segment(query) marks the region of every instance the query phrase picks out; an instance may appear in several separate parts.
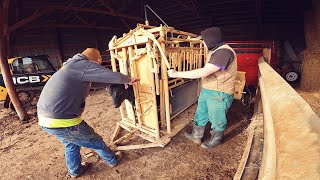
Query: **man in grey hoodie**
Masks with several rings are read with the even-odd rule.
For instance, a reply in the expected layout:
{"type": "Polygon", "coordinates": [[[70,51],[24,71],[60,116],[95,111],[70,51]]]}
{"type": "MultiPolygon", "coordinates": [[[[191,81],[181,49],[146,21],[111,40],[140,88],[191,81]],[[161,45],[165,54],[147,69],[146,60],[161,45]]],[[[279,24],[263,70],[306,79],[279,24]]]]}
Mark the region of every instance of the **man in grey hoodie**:
{"type": "Polygon", "coordinates": [[[131,85],[138,80],[114,71],[112,71],[100,65],[102,61],[99,50],[92,48],[88,48],[80,54],[77,54],[64,63],[63,67],[54,74],[45,85],[40,96],[37,106],[39,124],[43,130],[59,139],[65,146],[65,153],[66,163],[68,170],[68,175],[72,177],[77,177],[83,173],[87,168],[89,164],[87,163],[81,163],[80,148],[82,146],[88,148],[94,149],[105,162],[111,167],[115,167],[118,163],[121,157],[121,152],[115,153],[109,148],[103,140],[81,117],[81,115],[85,107],[85,100],[91,87],[97,85],[102,86],[107,86],[107,84],[122,84],[131,85]]]}

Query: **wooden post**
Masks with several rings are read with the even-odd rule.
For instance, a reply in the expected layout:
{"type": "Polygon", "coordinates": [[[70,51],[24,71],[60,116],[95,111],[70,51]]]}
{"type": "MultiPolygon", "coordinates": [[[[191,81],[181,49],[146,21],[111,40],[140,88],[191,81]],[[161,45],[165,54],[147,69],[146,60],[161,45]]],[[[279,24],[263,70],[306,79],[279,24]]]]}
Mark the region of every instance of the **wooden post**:
{"type": "Polygon", "coordinates": [[[0,66],[4,81],[6,87],[10,98],[20,119],[24,121],[29,119],[29,117],[24,109],[20,100],[18,97],[16,90],[13,83],[7,59],[7,46],[8,22],[7,24],[8,16],[9,0],[4,0],[0,8],[1,8],[0,21],[0,45],[1,61],[0,66]]]}
{"type": "Polygon", "coordinates": [[[60,29],[57,28],[56,31],[56,41],[59,54],[60,63],[60,67],[62,67],[63,63],[64,57],[63,45],[61,39],[61,34],[60,29]]]}
{"type": "MultiPolygon", "coordinates": [[[[133,86],[135,99],[135,103],[137,116],[138,122],[140,125],[142,124],[140,114],[141,116],[141,112],[139,104],[139,90],[136,82],[135,84],[134,82],[133,86]]],[[[134,51],[132,46],[129,46],[128,49],[129,58],[131,71],[131,77],[137,77],[137,73],[135,61],[134,63],[132,60],[134,56],[134,51]]]]}
{"type": "MultiPolygon", "coordinates": [[[[123,61],[123,65],[122,68],[123,72],[122,73],[126,75],[129,75],[128,68],[128,53],[126,48],[122,48],[123,61]]],[[[135,122],[135,117],[132,105],[131,104],[128,100],[125,100],[125,104],[127,112],[128,117],[134,124],[135,122]]]]}
{"type": "Polygon", "coordinates": [[[111,61],[112,69],[114,72],[117,72],[116,63],[115,59],[114,50],[110,50],[111,61]]]}
{"type": "MultiPolygon", "coordinates": [[[[111,62],[112,66],[112,70],[115,72],[117,72],[116,62],[115,57],[115,50],[110,50],[111,62]]],[[[122,119],[126,118],[124,116],[123,110],[124,111],[122,104],[119,108],[120,109],[121,119],[122,119]]]]}
{"type": "MultiPolygon", "coordinates": [[[[160,109],[160,113],[163,115],[164,113],[162,112],[165,112],[166,123],[167,129],[167,133],[171,133],[171,129],[170,112],[169,97],[168,82],[167,67],[165,61],[165,57],[162,57],[161,62],[161,72],[163,89],[161,90],[165,91],[160,94],[163,94],[164,92],[164,109],[160,109]]],[[[163,28],[162,26],[162,30],[160,32],[160,38],[165,39],[165,33],[163,28]]],[[[161,47],[163,51],[164,53],[166,49],[165,42],[162,41],[161,43],[161,47]]]]}
{"type": "MultiPolygon", "coordinates": [[[[152,99],[153,98],[154,100],[152,105],[153,107],[152,114],[153,112],[153,117],[156,121],[154,122],[156,123],[154,127],[155,127],[156,138],[159,139],[160,137],[159,125],[157,109],[156,96],[154,92],[152,99]]],[[[146,46],[149,57],[148,59],[149,67],[150,71],[152,69],[153,63],[151,55],[151,47],[150,43],[147,43],[146,46]]],[[[153,75],[151,78],[150,76],[150,85],[152,90],[155,91],[156,89],[155,84],[155,80],[153,75]]],[[[155,73],[157,72],[152,72],[155,73]]]]}

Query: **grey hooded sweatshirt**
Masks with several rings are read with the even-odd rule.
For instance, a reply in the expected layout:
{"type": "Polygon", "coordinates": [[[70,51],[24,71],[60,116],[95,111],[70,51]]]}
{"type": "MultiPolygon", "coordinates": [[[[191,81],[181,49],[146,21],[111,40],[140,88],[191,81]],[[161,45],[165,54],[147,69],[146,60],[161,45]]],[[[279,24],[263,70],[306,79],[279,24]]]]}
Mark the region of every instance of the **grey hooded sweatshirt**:
{"type": "Polygon", "coordinates": [[[77,54],[68,60],[61,69],[56,72],[48,81],[44,87],[41,93],[37,106],[38,115],[49,118],[60,119],[68,119],[73,118],[80,117],[84,109],[85,105],[85,100],[89,92],[92,83],[93,86],[96,82],[100,86],[107,86],[107,84],[123,84],[131,82],[131,78],[118,72],[114,72],[98,64],[91,61],[87,60],[85,56],[81,54],[77,54]]]}

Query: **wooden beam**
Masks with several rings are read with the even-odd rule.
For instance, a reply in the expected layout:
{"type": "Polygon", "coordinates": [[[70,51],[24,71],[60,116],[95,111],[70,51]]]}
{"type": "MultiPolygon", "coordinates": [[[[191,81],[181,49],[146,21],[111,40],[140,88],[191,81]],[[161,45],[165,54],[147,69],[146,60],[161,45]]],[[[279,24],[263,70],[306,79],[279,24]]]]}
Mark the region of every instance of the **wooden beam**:
{"type": "Polygon", "coordinates": [[[193,7],[192,10],[195,16],[196,15],[197,17],[201,17],[200,16],[195,3],[198,1],[194,2],[195,1],[191,0],[192,6],[193,7]]]}
{"type": "Polygon", "coordinates": [[[102,26],[86,25],[70,24],[41,24],[37,25],[28,26],[26,27],[35,28],[78,28],[89,29],[93,29],[110,30],[123,30],[122,28],[118,28],[106,26],[102,26]]]}
{"type": "Polygon", "coordinates": [[[80,21],[84,24],[88,25],[89,23],[82,17],[78,14],[76,13],[74,13],[74,16],[80,21]]]}
{"type": "Polygon", "coordinates": [[[87,3],[91,1],[92,0],[87,0],[81,4],[80,7],[82,7],[87,4],[87,3]]]}
{"type": "Polygon", "coordinates": [[[130,150],[139,149],[147,148],[158,147],[163,147],[163,143],[159,142],[156,142],[152,143],[142,144],[134,145],[118,146],[115,148],[115,150],[120,151],[130,150]]]}
{"type": "MultiPolygon", "coordinates": [[[[163,87],[162,91],[165,93],[160,93],[164,96],[162,96],[163,102],[163,108],[162,110],[160,109],[161,118],[164,118],[166,121],[167,133],[171,133],[171,127],[170,114],[169,95],[168,82],[167,67],[165,61],[166,56],[162,56],[161,63],[161,71],[162,89],[163,87]]],[[[162,29],[160,32],[160,37],[164,39],[165,39],[166,32],[162,29]]],[[[166,52],[166,46],[164,42],[161,42],[161,47],[162,51],[166,52]]]]}
{"type": "Polygon", "coordinates": [[[223,13],[228,11],[230,12],[234,11],[232,12],[237,12],[238,10],[238,12],[242,11],[245,12],[249,9],[255,9],[255,6],[257,6],[253,3],[245,3],[240,5],[234,6],[228,6],[222,5],[224,6],[215,7],[214,11],[210,11],[213,12],[215,13],[213,14],[218,14],[223,13]]]}
{"type": "Polygon", "coordinates": [[[56,41],[59,54],[60,66],[61,67],[62,67],[64,59],[64,53],[63,44],[61,38],[61,32],[59,28],[57,28],[56,31],[56,41]]]}
{"type": "Polygon", "coordinates": [[[190,8],[185,1],[183,2],[182,2],[179,0],[174,0],[175,2],[186,9],[190,10],[190,8]]]}
{"type": "MultiPolygon", "coordinates": [[[[129,14],[118,13],[120,12],[114,13],[109,11],[96,9],[90,8],[77,7],[59,6],[51,5],[53,6],[48,6],[51,8],[61,10],[70,10],[80,12],[92,13],[101,14],[109,15],[113,16],[117,16],[125,18],[134,20],[143,22],[144,20],[141,18],[135,16],[127,15],[129,14]]],[[[36,9],[37,8],[44,8],[49,7],[45,4],[41,4],[43,5],[36,6],[36,9]]],[[[26,4],[27,5],[23,6],[25,8],[34,9],[35,7],[35,6],[31,6],[26,4]]]]}
{"type": "Polygon", "coordinates": [[[191,11],[193,14],[194,15],[198,17],[199,17],[199,15],[196,9],[195,4],[192,0],[191,1],[191,5],[189,5],[189,2],[187,2],[179,0],[174,0],[177,4],[183,7],[184,7],[184,9],[191,11]]]}
{"type": "Polygon", "coordinates": [[[208,19],[206,18],[193,17],[189,17],[181,18],[184,16],[180,16],[180,18],[175,19],[171,21],[173,24],[177,24],[186,22],[190,22],[191,20],[191,22],[196,21],[204,21],[208,22],[208,19]]]}
{"type": "MultiPolygon", "coordinates": [[[[65,19],[66,22],[73,14],[74,16],[74,12],[70,12],[72,13],[69,13],[65,19]]],[[[81,4],[80,7],[82,7],[86,5],[87,3],[91,1],[92,0],[87,0],[81,4]]],[[[90,4],[91,6],[89,7],[92,7],[92,4],[90,4]]],[[[70,5],[69,7],[71,7],[70,5]]],[[[73,22],[72,20],[71,22],[73,22]]],[[[63,12],[64,14],[64,11],[63,12]]]]}
{"type": "Polygon", "coordinates": [[[41,44],[34,44],[32,45],[14,45],[13,48],[16,49],[21,49],[36,48],[42,48],[40,47],[44,48],[42,47],[51,48],[56,48],[56,45],[54,44],[49,44],[45,45],[41,44]]]}
{"type": "Polygon", "coordinates": [[[250,0],[225,0],[223,1],[208,1],[208,6],[212,6],[223,5],[236,3],[241,2],[248,3],[252,3],[252,1],[250,0]]]}
{"type": "Polygon", "coordinates": [[[20,100],[18,97],[12,78],[12,77],[8,63],[7,54],[7,45],[8,25],[8,18],[9,0],[3,0],[3,2],[1,6],[0,7],[1,9],[0,18],[0,65],[1,71],[6,89],[11,100],[20,119],[24,121],[29,119],[29,117],[24,109],[20,100]]]}
{"type": "MultiPolygon", "coordinates": [[[[110,6],[105,0],[99,0],[103,5],[104,6],[111,12],[115,14],[117,14],[117,12],[111,7],[110,6]]],[[[130,29],[130,27],[128,23],[121,17],[119,16],[121,22],[129,29],[130,29]]]]}
{"type": "Polygon", "coordinates": [[[136,1],[138,0],[126,0],[127,4],[118,8],[117,11],[119,12],[123,12],[129,9],[128,8],[128,7],[132,7],[133,4],[138,2],[136,1]]]}
{"type": "Polygon", "coordinates": [[[12,24],[9,28],[9,32],[11,32],[22,26],[23,26],[31,22],[45,14],[47,14],[51,12],[53,10],[45,9],[39,12],[36,12],[32,15],[18,22],[13,25],[12,24]]]}
{"type": "MultiPolygon", "coordinates": [[[[143,19],[129,15],[120,13],[114,13],[103,10],[99,10],[95,9],[87,8],[71,7],[70,10],[81,12],[89,12],[93,13],[104,14],[109,15],[122,17],[135,20],[139,21],[143,21],[143,19]]],[[[62,10],[66,8],[64,7],[58,7],[56,8],[62,10]]]]}
{"type": "Polygon", "coordinates": [[[221,22],[217,22],[215,25],[219,27],[232,26],[237,23],[239,24],[243,23],[241,24],[254,24],[256,21],[252,19],[248,19],[246,20],[241,20],[235,21],[223,22],[219,23],[221,22]]]}

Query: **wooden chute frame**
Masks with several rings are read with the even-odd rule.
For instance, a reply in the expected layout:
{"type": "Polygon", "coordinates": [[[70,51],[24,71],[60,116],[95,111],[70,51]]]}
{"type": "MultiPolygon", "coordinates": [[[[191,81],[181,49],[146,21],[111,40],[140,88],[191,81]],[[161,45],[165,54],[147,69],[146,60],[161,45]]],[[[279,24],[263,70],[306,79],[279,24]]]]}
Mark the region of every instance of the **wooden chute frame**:
{"type": "MultiPolygon", "coordinates": [[[[171,104],[169,99],[173,89],[191,81],[177,78],[168,80],[167,69],[174,68],[179,71],[186,71],[203,67],[204,59],[207,53],[203,45],[201,40],[197,39],[197,35],[190,33],[176,30],[172,27],[162,26],[157,27],[148,25],[138,24],[136,28],[125,34],[121,38],[113,37],[109,44],[112,67],[113,71],[117,71],[116,61],[118,61],[120,72],[140,79],[141,80],[133,85],[135,100],[134,107],[127,99],[120,107],[121,120],[117,124],[117,126],[111,138],[111,144],[115,145],[119,144],[122,140],[133,135],[138,135],[151,143],[134,145],[116,146],[116,150],[124,150],[154,147],[163,147],[170,142],[171,138],[175,135],[191,121],[191,119],[171,120],[178,114],[172,115],[172,111],[171,104]],[[124,129],[129,132],[116,140],[122,129],[124,129]]],[[[196,83],[196,93],[194,96],[199,96],[200,87],[200,83],[196,83]]],[[[185,108],[178,113],[181,113],[185,108]]]]}

